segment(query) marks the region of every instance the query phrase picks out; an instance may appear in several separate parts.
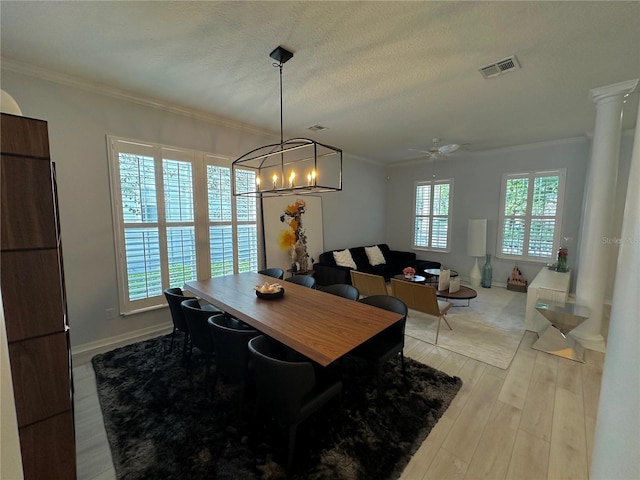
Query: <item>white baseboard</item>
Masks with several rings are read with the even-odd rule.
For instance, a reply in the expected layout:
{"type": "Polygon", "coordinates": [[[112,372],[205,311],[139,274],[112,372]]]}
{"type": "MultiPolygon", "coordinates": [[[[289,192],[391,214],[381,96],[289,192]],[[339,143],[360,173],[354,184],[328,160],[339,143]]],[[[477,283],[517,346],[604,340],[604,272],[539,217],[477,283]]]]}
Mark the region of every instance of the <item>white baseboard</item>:
{"type": "Polygon", "coordinates": [[[164,324],[138,330],[88,343],[76,346],[71,348],[72,358],[73,365],[80,365],[89,362],[93,356],[127,345],[166,334],[171,332],[173,328],[172,324],[164,324]]]}

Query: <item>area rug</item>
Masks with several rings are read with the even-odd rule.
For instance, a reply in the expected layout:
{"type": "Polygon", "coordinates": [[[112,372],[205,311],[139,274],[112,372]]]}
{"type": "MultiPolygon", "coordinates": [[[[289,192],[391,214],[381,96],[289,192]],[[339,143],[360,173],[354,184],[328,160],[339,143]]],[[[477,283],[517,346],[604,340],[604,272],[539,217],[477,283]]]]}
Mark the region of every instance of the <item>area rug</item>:
{"type": "MultiPolygon", "coordinates": [[[[120,348],[93,358],[99,398],[118,479],[270,479],[285,478],[288,428],[255,415],[250,393],[244,401],[245,409],[240,412],[238,390],[219,381],[214,393],[206,378],[203,358],[194,352],[189,372],[181,365],[179,347],[164,355],[163,351],[169,345],[170,337],[164,336],[120,348]]],[[[355,358],[345,358],[340,365],[343,382],[342,411],[334,401],[302,423],[298,430],[293,470],[287,478],[300,479],[396,479],[447,408],[461,386],[461,380],[406,358],[406,377],[402,374],[399,360],[392,360],[385,366],[383,396],[377,399],[373,372],[355,358]]]]}
{"type": "MultiPolygon", "coordinates": [[[[453,300],[454,305],[446,316],[453,330],[449,330],[445,323],[441,324],[437,346],[503,369],[508,368],[516,352],[524,334],[524,323],[526,300],[526,294],[497,287],[487,289],[477,288],[478,296],[470,301],[469,306],[465,306],[467,301],[453,300]]],[[[410,309],[406,327],[406,335],[435,345],[437,318],[410,309]]]]}

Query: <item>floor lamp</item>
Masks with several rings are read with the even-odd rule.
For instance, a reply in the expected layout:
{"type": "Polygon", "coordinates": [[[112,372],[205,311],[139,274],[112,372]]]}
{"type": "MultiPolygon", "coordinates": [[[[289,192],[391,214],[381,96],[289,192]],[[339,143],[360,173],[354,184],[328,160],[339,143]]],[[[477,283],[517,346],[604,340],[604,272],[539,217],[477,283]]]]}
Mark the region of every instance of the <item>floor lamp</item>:
{"type": "Polygon", "coordinates": [[[470,273],[470,283],[472,287],[479,287],[481,280],[481,274],[478,263],[478,257],[482,257],[486,255],[486,239],[487,219],[468,219],[468,255],[476,258],[475,259],[474,265],[470,273]]]}

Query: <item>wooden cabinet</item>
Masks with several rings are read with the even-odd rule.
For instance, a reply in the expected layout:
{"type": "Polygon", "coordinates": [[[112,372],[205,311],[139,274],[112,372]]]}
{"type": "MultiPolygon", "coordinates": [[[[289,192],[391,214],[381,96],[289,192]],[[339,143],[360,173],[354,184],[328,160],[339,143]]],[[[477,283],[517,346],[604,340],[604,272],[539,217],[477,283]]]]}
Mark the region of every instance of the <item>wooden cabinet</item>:
{"type": "Polygon", "coordinates": [[[0,277],[23,465],[25,479],[76,479],[71,367],[62,264],[62,257],[53,170],[49,154],[47,122],[2,113],[1,123],[0,208],[0,277]]]}

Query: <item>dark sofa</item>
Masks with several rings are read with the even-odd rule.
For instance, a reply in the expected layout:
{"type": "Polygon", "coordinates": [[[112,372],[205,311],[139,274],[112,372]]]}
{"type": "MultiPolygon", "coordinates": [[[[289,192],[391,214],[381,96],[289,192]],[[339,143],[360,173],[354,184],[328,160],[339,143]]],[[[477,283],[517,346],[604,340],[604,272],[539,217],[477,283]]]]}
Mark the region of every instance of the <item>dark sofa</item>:
{"type": "MultiPolygon", "coordinates": [[[[352,257],[357,267],[358,271],[384,276],[387,280],[394,275],[402,273],[403,269],[408,266],[416,267],[416,254],[413,252],[408,252],[392,250],[385,244],[377,244],[385,258],[386,263],[381,265],[371,266],[369,262],[364,246],[359,247],[349,248],[352,257]]],[[[313,265],[317,284],[324,286],[329,285],[342,283],[351,284],[350,272],[351,268],[336,265],[332,250],[322,253],[319,257],[318,262],[313,265]]]]}

